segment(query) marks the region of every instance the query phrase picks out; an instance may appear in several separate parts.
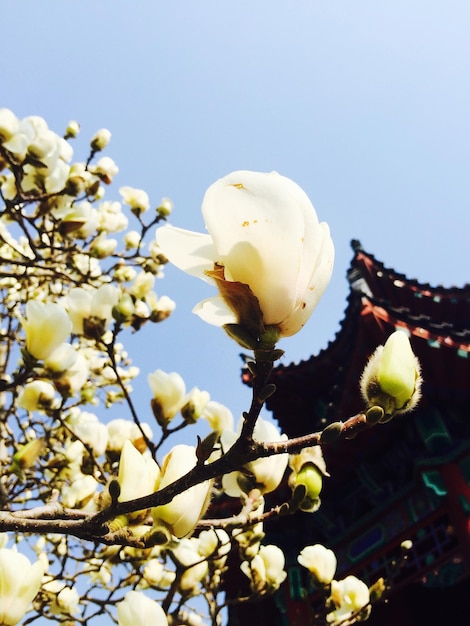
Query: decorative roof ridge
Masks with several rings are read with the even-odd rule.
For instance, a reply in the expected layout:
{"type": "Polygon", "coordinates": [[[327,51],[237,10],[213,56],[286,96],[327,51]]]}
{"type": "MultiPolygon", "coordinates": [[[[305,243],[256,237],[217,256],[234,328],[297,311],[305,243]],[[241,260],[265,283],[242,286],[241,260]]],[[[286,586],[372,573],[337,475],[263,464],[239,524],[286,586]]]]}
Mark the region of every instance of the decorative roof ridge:
{"type": "Polygon", "coordinates": [[[454,324],[444,321],[440,322],[434,321],[428,314],[414,314],[408,307],[400,305],[394,305],[388,301],[363,294],[363,298],[370,302],[374,308],[378,307],[383,310],[397,322],[401,322],[407,326],[415,328],[419,328],[428,333],[435,339],[441,338],[445,339],[444,343],[450,344],[448,340],[452,339],[452,343],[455,347],[470,351],[470,326],[463,328],[455,328],[454,324]]]}
{"type": "Polygon", "coordinates": [[[351,244],[354,254],[348,273],[348,277],[356,268],[353,262],[361,255],[369,259],[377,269],[395,280],[400,280],[407,283],[410,287],[414,287],[420,291],[425,292],[427,291],[437,293],[442,297],[451,297],[458,293],[460,297],[465,296],[468,290],[468,298],[470,298],[470,281],[459,287],[455,285],[449,286],[445,286],[441,284],[433,285],[426,282],[422,282],[416,278],[412,278],[403,273],[399,272],[393,268],[387,267],[383,262],[378,260],[373,254],[364,250],[360,241],[356,239],[352,239],[351,244]]]}

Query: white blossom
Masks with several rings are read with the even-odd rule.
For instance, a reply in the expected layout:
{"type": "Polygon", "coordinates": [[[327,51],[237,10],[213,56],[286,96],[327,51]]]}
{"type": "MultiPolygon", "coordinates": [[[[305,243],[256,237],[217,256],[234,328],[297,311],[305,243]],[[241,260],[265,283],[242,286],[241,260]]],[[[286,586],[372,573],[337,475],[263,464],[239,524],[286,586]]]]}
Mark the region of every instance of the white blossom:
{"type": "Polygon", "coordinates": [[[309,570],[313,577],[315,582],[320,585],[326,585],[330,584],[334,577],[336,570],[337,560],[333,551],[320,544],[307,546],[301,551],[297,559],[302,566],[309,570]]]}
{"type": "Polygon", "coordinates": [[[142,592],[134,591],[130,591],[125,595],[125,599],[117,604],[118,622],[119,626],[142,626],[146,625],[159,626],[168,626],[168,621],[164,611],[158,603],[152,600],[142,592]]]}
{"type": "Polygon", "coordinates": [[[205,407],[201,417],[207,420],[212,430],[220,433],[223,431],[233,431],[234,425],[234,420],[232,412],[224,405],[216,401],[211,400],[205,407]]]}
{"type": "Polygon", "coordinates": [[[143,190],[127,186],[124,186],[119,189],[119,193],[120,193],[125,204],[129,205],[132,210],[139,215],[149,209],[150,205],[148,194],[143,190]]]}
{"type": "Polygon", "coordinates": [[[27,557],[12,549],[0,548],[0,625],[5,626],[13,626],[20,622],[30,606],[40,587],[43,574],[43,567],[38,560],[32,565],[27,557]]]}
{"type": "Polygon", "coordinates": [[[21,321],[26,334],[26,350],[34,357],[40,360],[48,358],[56,348],[60,346],[70,334],[72,327],[72,323],[63,307],[59,304],[55,303],[45,303],[33,300],[29,300],[26,304],[26,319],[21,321]]]}
{"type": "Polygon", "coordinates": [[[251,586],[254,591],[258,592],[262,591],[266,588],[271,591],[277,590],[287,576],[286,572],[284,571],[285,559],[283,552],[278,546],[272,545],[266,545],[260,547],[258,554],[249,562],[245,560],[240,566],[242,571],[251,581],[251,586]]]}
{"type": "Polygon", "coordinates": [[[152,457],[141,453],[137,450],[130,440],[125,440],[122,450],[119,465],[118,481],[120,486],[120,494],[118,500],[122,502],[145,496],[154,492],[158,487],[160,479],[160,470],[157,464],[152,457]]]}
{"type": "MultiPolygon", "coordinates": [[[[244,471],[237,471],[226,474],[222,477],[222,485],[225,493],[232,497],[239,497],[243,492],[255,488],[260,489],[262,493],[268,493],[276,489],[284,476],[288,461],[288,454],[278,454],[257,459],[244,465],[244,471]]],[[[287,435],[281,435],[275,424],[258,417],[253,434],[254,439],[261,442],[287,441],[287,435]]],[[[242,419],[238,425],[237,433],[230,431],[224,431],[221,436],[222,449],[225,453],[235,443],[241,431],[242,419]]]]}
{"type": "MultiPolygon", "coordinates": [[[[209,480],[189,488],[177,495],[167,504],[152,509],[152,515],[156,526],[162,525],[170,529],[171,533],[177,537],[183,537],[191,532],[202,515],[207,499],[210,486],[209,480]]],[[[162,489],[180,478],[195,467],[197,460],[195,448],[188,445],[181,444],[173,447],[165,457],[162,466],[162,475],[159,488],[162,489]]]]}
{"type": "Polygon", "coordinates": [[[156,418],[159,423],[164,424],[170,422],[183,405],[186,391],[185,383],[179,374],[175,372],[167,373],[159,369],[148,375],[148,383],[153,394],[152,407],[156,418]]]}
{"type": "Polygon", "coordinates": [[[355,612],[363,608],[369,603],[370,597],[369,590],[366,584],[353,575],[351,575],[340,581],[333,580],[331,584],[331,599],[337,608],[333,611],[327,614],[327,621],[330,622],[342,621],[347,619],[355,612]]]}
{"type": "Polygon", "coordinates": [[[43,410],[53,407],[55,396],[55,388],[50,382],[42,380],[36,380],[28,383],[24,386],[19,395],[17,401],[17,405],[29,411],[43,410]]]}
{"type": "Polygon", "coordinates": [[[291,180],[276,173],[268,174],[240,170],[220,179],[208,189],[203,200],[202,209],[208,235],[165,226],[157,230],[157,241],[166,257],[182,270],[210,282],[214,280],[221,294],[200,303],[193,310],[204,320],[215,325],[240,324],[257,338],[267,326],[273,326],[281,337],[295,334],[303,327],[318,303],[330,279],[333,265],[334,251],[327,224],[319,223],[313,206],[304,191],[291,180]]]}

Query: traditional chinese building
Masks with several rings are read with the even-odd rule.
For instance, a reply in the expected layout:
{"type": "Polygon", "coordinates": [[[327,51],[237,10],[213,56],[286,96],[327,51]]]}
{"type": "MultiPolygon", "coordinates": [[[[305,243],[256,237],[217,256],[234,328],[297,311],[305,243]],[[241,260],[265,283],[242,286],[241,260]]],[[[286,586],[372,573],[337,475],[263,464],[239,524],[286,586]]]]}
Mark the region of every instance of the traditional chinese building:
{"type": "Polygon", "coordinates": [[[259,605],[240,608],[230,614],[230,625],[269,624],[296,626],[311,625],[317,598],[305,570],[298,565],[295,557],[304,546],[321,542],[334,550],[338,558],[337,580],[353,573],[370,584],[380,577],[395,580],[386,604],[375,604],[369,626],[468,626],[470,622],[464,591],[470,592],[470,283],[461,288],[434,287],[417,281],[386,267],[353,241],[354,256],[347,274],[350,288],[345,315],[336,337],[325,349],[308,360],[275,369],[272,378],[278,389],[266,405],[285,433],[293,437],[320,430],[329,423],[348,418],[364,409],[359,390],[359,379],[369,356],[397,327],[405,330],[421,363],[424,382],[422,399],[417,410],[360,433],[354,440],[340,440],[323,448],[331,478],[324,480],[321,509],[313,514],[300,513],[280,519],[269,527],[267,540],[282,546],[287,557],[288,581],[275,597],[259,605]],[[414,544],[404,565],[398,569],[401,542],[410,539],[414,544]]]}

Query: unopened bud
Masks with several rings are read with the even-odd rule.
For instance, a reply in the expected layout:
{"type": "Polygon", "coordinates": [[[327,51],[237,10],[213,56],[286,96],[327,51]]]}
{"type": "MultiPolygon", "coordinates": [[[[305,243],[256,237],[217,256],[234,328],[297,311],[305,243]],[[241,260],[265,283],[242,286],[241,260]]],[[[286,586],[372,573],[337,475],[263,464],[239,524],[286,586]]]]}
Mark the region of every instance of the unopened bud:
{"type": "MultiPolygon", "coordinates": [[[[361,380],[361,392],[369,407],[377,406],[382,408],[385,415],[377,420],[383,423],[389,419],[395,414],[410,411],[415,407],[420,397],[421,378],[420,373],[420,364],[413,352],[407,334],[402,331],[395,331],[390,336],[384,346],[379,346],[370,359],[363,373],[361,380]]],[[[373,420],[376,415],[372,414],[369,419],[373,420]]]]}
{"type": "Polygon", "coordinates": [[[109,143],[111,138],[111,132],[107,129],[103,128],[103,129],[98,130],[96,134],[92,138],[90,144],[91,147],[94,152],[102,151],[109,143]]]}
{"type": "Polygon", "coordinates": [[[80,131],[80,125],[75,120],[71,120],[68,124],[68,125],[65,132],[64,138],[66,139],[73,138],[77,137],[80,131]]]}

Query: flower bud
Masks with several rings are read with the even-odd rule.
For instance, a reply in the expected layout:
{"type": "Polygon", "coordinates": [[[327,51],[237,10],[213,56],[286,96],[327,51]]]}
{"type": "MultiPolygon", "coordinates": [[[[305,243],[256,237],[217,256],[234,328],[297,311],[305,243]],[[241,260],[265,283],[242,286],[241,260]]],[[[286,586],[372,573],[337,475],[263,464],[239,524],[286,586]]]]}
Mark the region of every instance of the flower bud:
{"type": "Polygon", "coordinates": [[[198,420],[210,399],[210,394],[206,391],[202,391],[195,387],[190,391],[184,404],[180,411],[183,418],[187,423],[194,423],[198,420]]]}
{"type": "Polygon", "coordinates": [[[107,129],[103,128],[103,129],[98,130],[91,140],[90,145],[94,152],[102,151],[109,143],[111,138],[111,132],[107,129]]]}
{"type": "Polygon", "coordinates": [[[162,198],[160,204],[157,208],[157,212],[160,217],[165,217],[169,216],[173,208],[173,204],[171,200],[168,198],[162,198]]]}
{"type": "Polygon", "coordinates": [[[126,440],[123,446],[119,466],[118,480],[120,487],[120,494],[118,500],[122,502],[145,496],[151,494],[157,489],[160,479],[160,471],[158,466],[154,460],[150,456],[140,453],[130,441],[126,440]]]}
{"type": "Polygon", "coordinates": [[[152,410],[157,421],[162,427],[166,427],[183,405],[186,387],[183,380],[179,374],[175,373],[166,373],[161,370],[158,370],[148,375],[148,382],[154,396],[151,402],[152,410]]]}
{"type": "Polygon", "coordinates": [[[80,131],[80,126],[78,122],[74,120],[71,120],[68,124],[65,133],[65,139],[77,137],[80,131]]]}
{"type": "Polygon", "coordinates": [[[379,346],[371,357],[363,372],[361,379],[361,392],[368,406],[380,406],[386,415],[378,421],[388,421],[393,414],[404,413],[413,409],[416,405],[420,397],[421,378],[419,362],[412,350],[407,334],[403,331],[398,330],[391,334],[384,346],[379,346]]]}
{"type": "Polygon", "coordinates": [[[307,463],[302,468],[295,476],[294,482],[295,488],[300,485],[305,486],[306,492],[299,507],[303,511],[308,512],[312,512],[318,508],[319,502],[319,497],[322,487],[322,474],[313,463],[307,463]]]}
{"type": "Polygon", "coordinates": [[[90,171],[97,176],[106,184],[111,184],[112,181],[115,175],[118,173],[119,169],[114,160],[109,157],[102,157],[94,166],[89,168],[90,171]]]}
{"type": "Polygon", "coordinates": [[[17,475],[21,477],[24,470],[33,467],[45,449],[45,442],[43,438],[35,439],[27,443],[19,448],[12,458],[11,470],[17,475]]]}
{"type": "Polygon", "coordinates": [[[150,203],[148,195],[145,191],[127,186],[119,188],[119,192],[121,195],[124,203],[128,205],[133,213],[138,216],[147,211],[150,207],[150,203]]]}
{"type": "Polygon", "coordinates": [[[12,111],[6,108],[0,108],[0,143],[10,141],[19,130],[19,121],[15,115],[12,111]]]}

